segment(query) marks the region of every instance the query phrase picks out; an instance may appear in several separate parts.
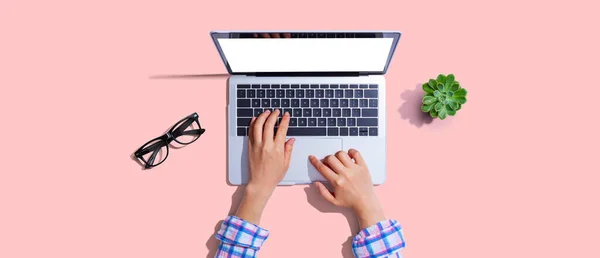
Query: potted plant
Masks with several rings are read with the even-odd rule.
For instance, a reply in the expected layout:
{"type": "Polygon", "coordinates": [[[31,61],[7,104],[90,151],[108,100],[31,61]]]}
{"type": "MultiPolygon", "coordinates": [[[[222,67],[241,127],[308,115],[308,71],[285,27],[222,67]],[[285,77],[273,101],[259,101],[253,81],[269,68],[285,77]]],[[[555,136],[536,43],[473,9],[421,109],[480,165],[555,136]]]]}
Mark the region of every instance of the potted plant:
{"type": "Polygon", "coordinates": [[[446,75],[441,74],[435,79],[431,79],[422,85],[425,94],[422,100],[422,111],[430,114],[434,118],[438,117],[443,120],[449,115],[454,116],[457,111],[461,109],[462,105],[466,103],[467,90],[461,87],[459,82],[455,80],[455,76],[452,74],[446,75]]]}

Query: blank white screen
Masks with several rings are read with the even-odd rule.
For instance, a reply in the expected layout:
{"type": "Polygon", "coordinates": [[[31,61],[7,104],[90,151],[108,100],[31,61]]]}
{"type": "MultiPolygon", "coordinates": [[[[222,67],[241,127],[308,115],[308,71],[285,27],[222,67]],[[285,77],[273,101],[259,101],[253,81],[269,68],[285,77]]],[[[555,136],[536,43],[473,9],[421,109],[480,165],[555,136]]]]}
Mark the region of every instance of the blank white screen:
{"type": "Polygon", "coordinates": [[[244,73],[253,72],[372,72],[383,72],[393,43],[393,38],[338,38],[334,39],[322,38],[309,39],[305,38],[265,39],[243,39],[219,38],[218,42],[228,62],[232,72],[244,73]]]}

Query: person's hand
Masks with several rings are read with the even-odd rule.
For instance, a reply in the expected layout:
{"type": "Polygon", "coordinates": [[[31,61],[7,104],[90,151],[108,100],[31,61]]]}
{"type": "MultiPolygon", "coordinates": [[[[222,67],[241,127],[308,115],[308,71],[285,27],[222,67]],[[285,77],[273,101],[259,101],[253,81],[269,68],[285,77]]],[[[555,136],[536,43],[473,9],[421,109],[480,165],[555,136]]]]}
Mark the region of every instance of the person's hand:
{"type": "Polygon", "coordinates": [[[343,151],[339,151],[334,155],[330,155],[324,158],[323,162],[311,155],[309,158],[311,162],[315,167],[333,187],[334,192],[332,193],[320,182],[314,183],[323,197],[332,204],[343,207],[351,208],[356,214],[359,220],[360,225],[363,229],[375,224],[380,221],[385,220],[382,209],[376,196],[370,174],[366,164],[360,153],[357,150],[351,149],[347,153],[343,151]]]}
{"type": "Polygon", "coordinates": [[[274,133],[274,128],[280,113],[277,109],[272,112],[266,111],[251,121],[248,134],[249,142],[248,147],[249,169],[249,180],[246,186],[244,197],[236,214],[239,217],[252,223],[258,224],[265,205],[275,188],[285,175],[289,167],[293,146],[296,139],[292,138],[286,141],[286,136],[289,124],[290,114],[286,112],[282,117],[276,136],[274,133]]]}

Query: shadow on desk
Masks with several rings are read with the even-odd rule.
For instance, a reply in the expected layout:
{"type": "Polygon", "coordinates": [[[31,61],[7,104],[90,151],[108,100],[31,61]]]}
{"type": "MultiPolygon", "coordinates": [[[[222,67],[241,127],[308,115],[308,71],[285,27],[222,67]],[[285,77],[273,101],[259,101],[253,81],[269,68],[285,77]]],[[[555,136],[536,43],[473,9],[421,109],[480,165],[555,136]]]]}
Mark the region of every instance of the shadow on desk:
{"type": "Polygon", "coordinates": [[[401,97],[404,101],[400,108],[398,110],[403,120],[408,120],[409,123],[419,128],[426,124],[430,124],[433,122],[433,118],[429,114],[422,111],[421,109],[422,99],[425,93],[422,89],[422,84],[418,84],[414,90],[407,90],[402,93],[401,97]]]}
{"type": "MultiPolygon", "coordinates": [[[[215,238],[215,236],[220,227],[223,220],[221,220],[215,225],[215,229],[213,233],[206,242],[206,246],[209,251],[207,258],[214,258],[219,246],[219,240],[215,238]]],[[[231,205],[229,211],[227,215],[231,215],[235,214],[236,210],[240,203],[242,199],[243,195],[243,186],[238,186],[234,193],[232,194],[231,199],[231,205]]]]}
{"type": "Polygon", "coordinates": [[[322,213],[339,213],[343,215],[346,219],[349,225],[351,230],[351,234],[342,245],[341,251],[342,257],[347,258],[351,258],[355,257],[352,250],[352,241],[354,236],[359,232],[359,228],[358,221],[352,210],[347,208],[338,207],[330,203],[322,197],[318,190],[315,186],[311,184],[310,186],[303,188],[307,196],[307,200],[311,206],[312,206],[322,213]]]}

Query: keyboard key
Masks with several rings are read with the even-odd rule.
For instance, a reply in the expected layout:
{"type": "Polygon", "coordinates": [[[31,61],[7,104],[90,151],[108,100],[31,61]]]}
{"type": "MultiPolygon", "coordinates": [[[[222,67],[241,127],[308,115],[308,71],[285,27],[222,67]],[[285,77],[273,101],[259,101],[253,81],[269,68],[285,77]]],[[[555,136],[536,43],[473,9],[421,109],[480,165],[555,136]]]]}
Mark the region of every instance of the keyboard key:
{"type": "Polygon", "coordinates": [[[259,89],[260,87],[260,85],[256,84],[252,84],[251,87],[253,89],[259,89]]]}
{"type": "Polygon", "coordinates": [[[261,102],[261,106],[264,107],[270,107],[270,99],[262,99],[261,102]]]}
{"type": "Polygon", "coordinates": [[[271,102],[271,106],[274,107],[280,107],[280,100],[278,99],[272,99],[271,102]]]}
{"type": "Polygon", "coordinates": [[[344,96],[344,91],[342,90],[335,90],[335,98],[343,98],[344,96]]]}
{"type": "Polygon", "coordinates": [[[291,87],[293,89],[295,89],[300,88],[300,85],[296,84],[292,84],[291,87]]]}
{"type": "Polygon", "coordinates": [[[367,98],[377,98],[378,96],[378,90],[374,89],[376,90],[364,90],[364,97],[367,98]]]}
{"type": "Polygon", "coordinates": [[[260,107],[261,104],[260,99],[252,99],[252,107],[260,107]]]}
{"type": "Polygon", "coordinates": [[[355,90],[354,93],[354,97],[357,98],[363,98],[363,90],[355,90]]]}
{"type": "Polygon", "coordinates": [[[319,100],[317,99],[311,99],[310,102],[310,106],[313,107],[319,107],[319,100]]]}
{"type": "Polygon", "coordinates": [[[304,98],[304,91],[303,89],[300,89],[296,90],[296,98],[304,98]]]}
{"type": "Polygon", "coordinates": [[[312,128],[308,127],[303,128],[293,127],[292,128],[288,128],[287,136],[326,136],[326,128],[322,128],[316,127],[312,128]]]}
{"type": "Polygon", "coordinates": [[[250,87],[250,85],[242,84],[236,86],[238,87],[236,88],[241,89],[249,89],[250,87]]]}
{"type": "Polygon", "coordinates": [[[244,126],[248,127],[250,125],[251,119],[252,118],[237,118],[237,126],[244,126]]]}
{"type": "Polygon", "coordinates": [[[247,131],[246,127],[238,127],[237,130],[237,136],[247,136],[247,131]]]}
{"type": "Polygon", "coordinates": [[[346,89],[349,88],[349,85],[343,84],[342,85],[341,83],[340,88],[346,89]]]}
{"type": "Polygon", "coordinates": [[[321,99],[320,102],[320,107],[329,107],[329,99],[321,99]]]}
{"type": "Polygon", "coordinates": [[[261,87],[262,89],[266,89],[270,88],[270,85],[266,84],[262,84],[261,87]]]}
{"type": "Polygon", "coordinates": [[[378,119],[376,118],[358,118],[357,121],[357,125],[360,126],[377,126],[378,119]]]}
{"type": "Polygon", "coordinates": [[[335,117],[341,117],[341,109],[337,108],[333,108],[335,109],[332,109],[332,116],[335,117]]]}
{"type": "Polygon", "coordinates": [[[302,117],[302,109],[298,108],[294,108],[293,111],[293,112],[292,116],[295,117],[302,117]]]}
{"type": "Polygon", "coordinates": [[[301,88],[306,89],[310,88],[309,87],[309,85],[307,84],[303,84],[302,83],[301,88]]]}
{"type": "Polygon", "coordinates": [[[290,117],[293,113],[293,109],[289,108],[284,108],[282,113],[285,114],[285,112],[286,112],[290,114],[290,117]]]}
{"type": "Polygon", "coordinates": [[[349,102],[348,99],[340,99],[340,107],[347,107],[349,106],[349,102]]]}
{"type": "Polygon", "coordinates": [[[360,110],[361,109],[356,108],[352,109],[352,117],[360,117],[360,110]]]}
{"type": "Polygon", "coordinates": [[[368,107],[368,99],[360,99],[359,102],[360,107],[368,107]]]}
{"type": "Polygon", "coordinates": [[[327,126],[336,126],[336,118],[328,118],[327,121],[327,126]]]}
{"type": "Polygon", "coordinates": [[[361,84],[360,87],[361,89],[365,89],[368,88],[368,85],[364,84],[361,84]]]}
{"type": "Polygon", "coordinates": [[[304,108],[303,111],[303,117],[312,117],[312,109],[308,108],[304,108]]]}
{"type": "Polygon", "coordinates": [[[339,88],[339,85],[335,84],[330,84],[330,88],[335,89],[339,88]]]}
{"type": "Polygon", "coordinates": [[[271,87],[273,89],[279,89],[280,87],[280,85],[278,84],[272,84],[271,87]]]}
{"type": "Polygon", "coordinates": [[[237,109],[237,116],[240,117],[252,117],[253,115],[253,110],[251,109],[237,109]]]}
{"type": "Polygon", "coordinates": [[[316,90],[315,93],[316,98],[323,98],[324,96],[324,90],[316,90]]]}
{"type": "Polygon", "coordinates": [[[369,107],[377,107],[378,105],[378,99],[370,99],[369,102],[369,107]]]}
{"type": "Polygon", "coordinates": [[[326,126],[327,122],[327,119],[325,118],[318,118],[318,126],[326,126]]]}
{"type": "Polygon", "coordinates": [[[353,127],[349,128],[350,133],[348,134],[351,136],[358,136],[358,128],[356,127],[353,127]]]}
{"type": "Polygon", "coordinates": [[[263,109],[261,108],[257,108],[253,109],[254,113],[253,111],[253,116],[256,117],[258,117],[263,111],[263,109]]]}
{"type": "Polygon", "coordinates": [[[286,98],[294,98],[295,94],[293,93],[296,91],[292,90],[286,90],[286,98]]]}
{"type": "Polygon", "coordinates": [[[300,107],[299,100],[300,99],[291,99],[291,107],[300,107]]]}
{"type": "Polygon", "coordinates": [[[356,118],[347,118],[347,126],[356,126],[356,118]]]}
{"type": "Polygon", "coordinates": [[[237,90],[237,98],[245,98],[246,96],[246,90],[242,90],[244,89],[240,90],[237,90]]]}
{"type": "Polygon", "coordinates": [[[314,127],[314,125],[315,127],[317,122],[316,120],[318,119],[314,118],[308,118],[308,126],[314,127]]]}
{"type": "Polygon", "coordinates": [[[307,118],[298,118],[298,126],[307,126],[307,118]]]}
{"type": "Polygon", "coordinates": [[[326,108],[324,109],[323,110],[323,117],[331,117],[332,113],[331,109],[327,108],[326,108]]]}
{"type": "Polygon", "coordinates": [[[327,84],[321,84],[320,87],[321,89],[325,89],[329,88],[329,85],[327,84]]]}
{"type": "Polygon", "coordinates": [[[338,128],[328,128],[327,131],[327,136],[339,136],[339,133],[338,128]]]}
{"type": "Polygon", "coordinates": [[[340,136],[348,136],[349,134],[349,129],[346,127],[342,127],[344,128],[339,128],[340,136]]]}
{"type": "Polygon", "coordinates": [[[328,98],[333,98],[334,94],[334,90],[325,90],[325,97],[328,98]]]}
{"type": "Polygon", "coordinates": [[[310,102],[309,99],[302,99],[301,102],[301,107],[308,107],[310,106],[310,102]]]}
{"type": "MultiPolygon", "coordinates": [[[[297,126],[298,124],[297,118],[291,117],[290,119],[289,126],[297,126]]],[[[288,130],[288,135],[290,135],[289,129],[291,129],[290,127],[288,130]]]]}
{"type": "Polygon", "coordinates": [[[290,107],[290,100],[288,99],[282,99],[281,102],[281,107],[290,107]]]}
{"type": "Polygon", "coordinates": [[[281,87],[282,89],[286,89],[290,88],[290,85],[288,84],[282,84],[281,87]]]}
{"type": "Polygon", "coordinates": [[[378,134],[378,128],[374,128],[372,127],[370,128],[369,129],[369,136],[377,136],[378,134]]]}
{"type": "Polygon", "coordinates": [[[350,102],[350,107],[358,107],[358,99],[351,99],[350,102]]]}
{"type": "Polygon", "coordinates": [[[319,87],[319,85],[317,84],[311,84],[310,87],[312,89],[318,89],[319,87]]]}
{"type": "Polygon", "coordinates": [[[275,98],[275,90],[271,89],[270,89],[268,90],[267,91],[267,97],[270,98],[275,98]]]}
{"type": "Polygon", "coordinates": [[[351,115],[351,109],[345,108],[346,109],[342,109],[342,116],[345,117],[350,117],[351,115]]]}
{"type": "Polygon", "coordinates": [[[339,100],[337,99],[331,99],[330,102],[330,106],[333,107],[339,107],[339,100]]]}
{"type": "Polygon", "coordinates": [[[276,90],[276,97],[279,98],[285,98],[285,90],[281,89],[277,89],[279,90],[276,90]]]}
{"type": "Polygon", "coordinates": [[[378,115],[378,110],[376,109],[362,109],[362,117],[377,117],[378,115]]]}
{"type": "Polygon", "coordinates": [[[264,89],[261,89],[257,90],[257,97],[260,98],[265,98],[265,95],[266,93],[264,89]]]}
{"type": "Polygon", "coordinates": [[[247,90],[247,97],[250,98],[255,98],[256,96],[256,90],[252,89],[248,89],[250,90],[247,90]]]}
{"type": "Polygon", "coordinates": [[[363,127],[359,128],[359,136],[368,136],[368,128],[364,128],[363,127]]]}
{"type": "Polygon", "coordinates": [[[378,85],[376,84],[371,84],[370,83],[369,88],[373,89],[374,88],[378,88],[378,85]]]}
{"type": "Polygon", "coordinates": [[[354,96],[353,92],[355,91],[351,90],[345,90],[345,98],[353,98],[353,94],[354,96]]]}
{"type": "Polygon", "coordinates": [[[237,106],[240,107],[250,107],[250,104],[251,100],[249,99],[238,99],[237,102],[237,106]]]}
{"type": "Polygon", "coordinates": [[[314,110],[313,108],[312,114],[313,112],[313,117],[321,117],[321,111],[323,111],[319,108],[315,108],[314,110]]]}
{"type": "Polygon", "coordinates": [[[346,126],[346,118],[338,118],[337,121],[337,126],[346,126]]]}
{"type": "Polygon", "coordinates": [[[305,91],[307,99],[308,98],[314,98],[315,94],[315,91],[312,89],[307,90],[305,91]]]}

